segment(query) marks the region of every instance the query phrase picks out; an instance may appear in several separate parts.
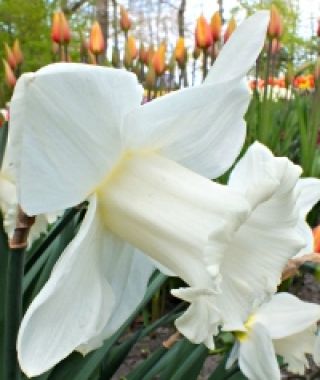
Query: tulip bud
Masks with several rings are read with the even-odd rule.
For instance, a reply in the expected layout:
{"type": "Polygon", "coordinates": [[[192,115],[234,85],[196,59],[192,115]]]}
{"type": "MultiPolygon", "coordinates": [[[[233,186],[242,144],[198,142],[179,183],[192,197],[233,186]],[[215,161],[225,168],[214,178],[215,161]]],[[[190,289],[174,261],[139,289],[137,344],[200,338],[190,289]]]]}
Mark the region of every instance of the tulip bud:
{"type": "Polygon", "coordinates": [[[6,60],[8,64],[9,64],[12,69],[16,69],[15,68],[17,64],[16,59],[12,50],[8,45],[9,44],[5,43],[4,44],[6,56],[6,60]]]}
{"type": "Polygon", "coordinates": [[[130,19],[128,13],[124,7],[124,6],[121,5],[120,8],[120,26],[123,31],[126,32],[131,28],[131,24],[132,24],[130,19]]]}
{"type": "Polygon", "coordinates": [[[15,60],[18,65],[22,63],[23,61],[23,54],[21,50],[20,44],[18,39],[17,38],[14,42],[12,51],[15,58],[15,60]]]}
{"type": "Polygon", "coordinates": [[[12,69],[7,61],[3,59],[3,63],[5,72],[5,78],[6,84],[7,84],[9,88],[14,88],[15,85],[17,80],[13,71],[12,70],[12,69]]]}
{"type": "Polygon", "coordinates": [[[68,22],[63,12],[61,11],[55,11],[53,15],[53,20],[52,24],[51,35],[52,41],[59,44],[68,43],[70,42],[71,37],[71,33],[68,22]]]}
{"type": "Polygon", "coordinates": [[[89,50],[95,55],[102,54],[105,50],[105,42],[102,30],[100,25],[98,21],[95,21],[92,26],[90,34],[89,45],[89,50]]]}
{"type": "Polygon", "coordinates": [[[136,59],[138,55],[138,51],[136,45],[136,41],[134,37],[132,36],[128,36],[128,38],[126,42],[126,44],[128,48],[128,53],[129,53],[132,60],[136,59]]]}
{"type": "Polygon", "coordinates": [[[148,64],[148,52],[145,48],[143,44],[143,43],[140,44],[139,53],[139,58],[140,62],[146,65],[148,64]]]}
{"type": "Polygon", "coordinates": [[[213,41],[216,42],[220,40],[221,34],[222,22],[221,17],[219,12],[218,11],[214,13],[211,19],[211,30],[213,41]]]}
{"type": "Polygon", "coordinates": [[[236,28],[237,26],[235,19],[232,17],[229,22],[225,31],[224,36],[224,43],[226,43],[236,28]]]}
{"type": "Polygon", "coordinates": [[[270,19],[268,29],[268,37],[271,39],[275,38],[280,39],[283,33],[283,25],[282,18],[276,6],[272,4],[270,14],[270,19]]]}
{"type": "Polygon", "coordinates": [[[152,65],[155,72],[158,76],[161,76],[164,72],[166,67],[165,64],[165,45],[162,44],[154,54],[152,58],[152,65]]]}
{"type": "Polygon", "coordinates": [[[186,58],[186,52],[184,39],[183,37],[179,37],[177,41],[174,53],[175,59],[178,63],[180,67],[184,65],[186,58]]]}
{"type": "Polygon", "coordinates": [[[212,36],[210,27],[207,21],[202,14],[198,19],[197,21],[195,33],[196,44],[198,48],[203,49],[207,49],[212,43],[212,36]]]}

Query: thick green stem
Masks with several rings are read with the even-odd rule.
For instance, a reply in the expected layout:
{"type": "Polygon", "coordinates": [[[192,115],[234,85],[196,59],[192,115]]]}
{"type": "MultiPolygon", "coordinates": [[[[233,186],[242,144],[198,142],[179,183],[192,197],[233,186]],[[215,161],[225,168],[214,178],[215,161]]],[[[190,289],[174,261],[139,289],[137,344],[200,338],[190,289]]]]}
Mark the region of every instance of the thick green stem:
{"type": "Polygon", "coordinates": [[[22,284],[24,269],[24,254],[27,243],[28,233],[34,221],[34,217],[29,217],[20,210],[19,210],[17,222],[13,237],[9,244],[10,249],[9,254],[6,289],[5,310],[5,314],[4,361],[4,380],[21,380],[21,373],[17,358],[16,343],[19,326],[22,318],[22,284]]]}
{"type": "Polygon", "coordinates": [[[208,70],[208,51],[207,49],[203,49],[203,81],[206,78],[208,70]]]}

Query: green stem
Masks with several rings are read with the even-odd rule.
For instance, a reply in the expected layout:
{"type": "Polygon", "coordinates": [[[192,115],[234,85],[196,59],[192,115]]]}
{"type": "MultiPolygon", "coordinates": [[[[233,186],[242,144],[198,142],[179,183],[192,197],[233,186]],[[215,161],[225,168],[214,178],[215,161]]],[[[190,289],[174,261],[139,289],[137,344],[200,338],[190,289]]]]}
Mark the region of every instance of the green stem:
{"type": "Polygon", "coordinates": [[[4,356],[4,380],[21,380],[21,373],[17,358],[16,343],[18,331],[22,316],[22,283],[24,268],[24,248],[18,248],[9,250],[9,257],[7,277],[6,297],[5,304],[5,334],[4,341],[5,339],[4,356]]]}
{"type": "Polygon", "coordinates": [[[203,81],[206,78],[208,70],[208,51],[207,49],[203,49],[203,81]]]}

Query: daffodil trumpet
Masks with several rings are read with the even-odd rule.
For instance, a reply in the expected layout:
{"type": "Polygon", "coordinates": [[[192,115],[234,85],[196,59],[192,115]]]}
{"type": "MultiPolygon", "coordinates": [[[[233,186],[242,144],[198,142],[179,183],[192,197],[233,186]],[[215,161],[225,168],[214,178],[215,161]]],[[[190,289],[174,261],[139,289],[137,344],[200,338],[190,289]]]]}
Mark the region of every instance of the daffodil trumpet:
{"type": "MultiPolygon", "coordinates": [[[[34,73],[24,74],[17,82],[11,105],[11,122],[10,131],[13,142],[9,165],[17,177],[20,203],[26,214],[36,215],[71,207],[87,199],[89,203],[88,210],[78,233],[57,262],[47,283],[28,308],[21,325],[17,345],[20,366],[28,376],[35,376],[51,368],[74,350],[86,353],[102,344],[129,316],[142,298],[155,262],[163,269],[181,277],[193,289],[206,289],[206,294],[215,295],[219,290],[219,267],[221,259],[233,235],[249,216],[253,201],[230,187],[220,185],[205,179],[218,177],[230,167],[239,153],[245,137],[245,124],[243,119],[250,97],[245,77],[262,48],[269,18],[268,12],[259,12],[243,23],[232,36],[221,52],[202,86],[182,90],[141,106],[143,90],[138,84],[135,76],[125,71],[79,64],[55,64],[45,67],[34,73]]],[[[197,322],[190,320],[188,337],[212,347],[218,314],[210,314],[206,323],[209,327],[208,337],[197,336],[197,322]]],[[[193,319],[211,311],[212,307],[205,297],[193,319]]]]}

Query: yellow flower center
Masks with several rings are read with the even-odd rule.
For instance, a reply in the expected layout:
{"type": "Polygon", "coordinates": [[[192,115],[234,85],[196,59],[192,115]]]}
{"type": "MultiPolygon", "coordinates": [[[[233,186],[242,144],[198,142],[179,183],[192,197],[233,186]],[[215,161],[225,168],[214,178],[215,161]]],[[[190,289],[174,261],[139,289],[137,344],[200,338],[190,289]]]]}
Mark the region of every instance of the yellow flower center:
{"type": "Polygon", "coordinates": [[[256,318],[255,319],[255,315],[251,315],[245,323],[244,326],[246,329],[246,331],[238,331],[234,332],[235,337],[241,342],[247,340],[254,323],[256,318]]]}

